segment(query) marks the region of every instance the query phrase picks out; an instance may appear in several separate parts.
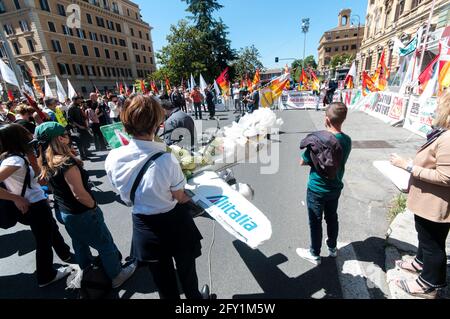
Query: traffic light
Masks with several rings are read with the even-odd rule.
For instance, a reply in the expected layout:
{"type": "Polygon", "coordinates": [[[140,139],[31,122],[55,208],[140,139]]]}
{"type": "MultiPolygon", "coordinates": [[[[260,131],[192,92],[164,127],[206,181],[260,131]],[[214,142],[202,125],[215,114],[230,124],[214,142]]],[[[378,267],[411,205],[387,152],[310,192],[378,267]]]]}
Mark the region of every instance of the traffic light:
{"type": "Polygon", "coordinates": [[[277,56],[275,59],[275,63],[279,63],[279,58],[277,56]]]}

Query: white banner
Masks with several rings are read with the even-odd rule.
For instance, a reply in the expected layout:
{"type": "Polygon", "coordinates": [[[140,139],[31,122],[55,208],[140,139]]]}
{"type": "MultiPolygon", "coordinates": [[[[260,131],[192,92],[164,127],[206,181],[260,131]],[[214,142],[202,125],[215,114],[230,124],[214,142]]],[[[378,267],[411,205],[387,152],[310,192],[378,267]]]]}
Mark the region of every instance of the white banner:
{"type": "Polygon", "coordinates": [[[193,201],[198,205],[206,210],[208,214],[218,222],[222,227],[239,240],[245,243],[250,247],[254,249],[272,237],[272,228],[271,223],[265,215],[256,207],[239,193],[233,189],[214,172],[207,171],[190,180],[186,189],[194,194],[193,201]]]}
{"type": "Polygon", "coordinates": [[[280,110],[294,110],[315,109],[318,105],[321,109],[323,104],[324,103],[320,103],[320,97],[311,93],[313,92],[289,91],[283,91],[280,101],[280,110]]]}
{"type": "Polygon", "coordinates": [[[402,121],[405,119],[408,103],[408,98],[402,95],[396,93],[390,92],[376,92],[372,93],[378,98],[373,98],[369,107],[364,110],[365,112],[374,117],[379,119],[388,124],[393,125],[402,121]],[[374,103],[372,102],[377,101],[374,103]]]}
{"type": "Polygon", "coordinates": [[[411,96],[409,103],[408,112],[407,111],[405,122],[403,127],[421,136],[426,137],[432,128],[433,116],[437,108],[437,102],[436,98],[430,98],[425,101],[421,103],[419,96],[411,96]]]}

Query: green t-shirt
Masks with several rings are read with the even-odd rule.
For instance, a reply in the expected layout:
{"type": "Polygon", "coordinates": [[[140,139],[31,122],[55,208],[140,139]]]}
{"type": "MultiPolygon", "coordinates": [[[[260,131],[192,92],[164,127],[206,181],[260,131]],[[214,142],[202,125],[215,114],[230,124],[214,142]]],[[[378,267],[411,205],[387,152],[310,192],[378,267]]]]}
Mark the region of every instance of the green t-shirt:
{"type": "MultiPolygon", "coordinates": [[[[343,179],[345,172],[345,166],[351,152],[352,148],[352,142],[351,138],[347,135],[343,133],[339,133],[335,135],[339,142],[342,148],[343,152],[343,159],[341,163],[340,167],[337,173],[337,178],[333,180],[328,179],[319,175],[315,168],[312,165],[309,179],[308,188],[312,191],[319,194],[327,194],[333,192],[340,191],[344,188],[343,179]]],[[[307,165],[312,164],[312,162],[309,149],[303,153],[302,158],[307,165]]]]}

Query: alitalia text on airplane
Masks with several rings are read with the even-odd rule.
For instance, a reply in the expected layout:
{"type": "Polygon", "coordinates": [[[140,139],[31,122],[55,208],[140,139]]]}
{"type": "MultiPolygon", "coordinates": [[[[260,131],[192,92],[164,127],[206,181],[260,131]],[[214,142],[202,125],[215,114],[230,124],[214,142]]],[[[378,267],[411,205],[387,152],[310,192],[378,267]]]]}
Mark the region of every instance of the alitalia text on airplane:
{"type": "Polygon", "coordinates": [[[208,200],[223,211],[227,215],[238,224],[248,231],[252,231],[259,226],[253,221],[251,217],[246,214],[244,214],[237,210],[235,205],[230,201],[228,196],[213,196],[207,198],[208,200]]]}

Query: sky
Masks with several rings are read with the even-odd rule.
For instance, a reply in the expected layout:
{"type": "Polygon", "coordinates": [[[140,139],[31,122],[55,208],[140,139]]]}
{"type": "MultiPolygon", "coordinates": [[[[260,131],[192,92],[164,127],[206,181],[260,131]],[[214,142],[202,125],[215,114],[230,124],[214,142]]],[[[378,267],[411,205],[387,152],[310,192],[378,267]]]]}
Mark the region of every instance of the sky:
{"type": "MultiPolygon", "coordinates": [[[[313,55],[317,58],[317,50],[320,39],[324,32],[337,26],[338,22],[338,14],[341,9],[352,8],[352,14],[359,15],[362,24],[364,24],[368,0],[362,0],[235,0],[218,0],[225,7],[216,13],[216,18],[221,17],[228,28],[232,48],[239,49],[253,44],[259,50],[264,67],[269,68],[283,67],[286,63],[290,64],[293,61],[281,61],[275,64],[275,57],[284,58],[303,58],[304,42],[304,36],[301,32],[301,18],[310,18],[310,30],[307,35],[306,56],[313,55]]],[[[159,51],[163,46],[167,44],[166,37],[170,30],[170,26],[189,15],[185,10],[187,6],[185,2],[180,0],[132,0],[140,6],[143,18],[153,27],[152,34],[155,51],[159,51]]],[[[358,24],[358,18],[353,18],[354,23],[358,24]]]]}

